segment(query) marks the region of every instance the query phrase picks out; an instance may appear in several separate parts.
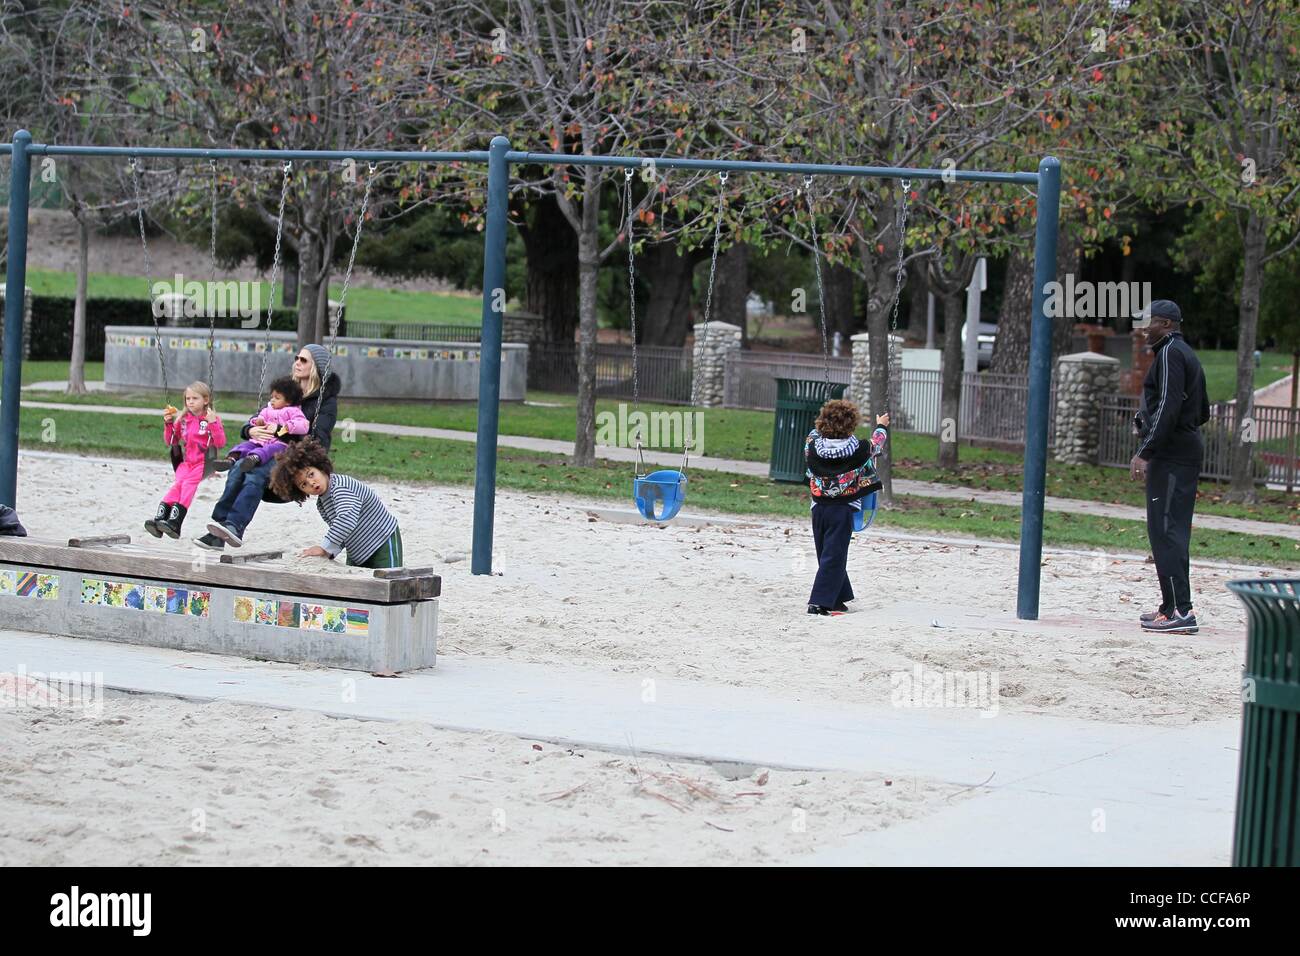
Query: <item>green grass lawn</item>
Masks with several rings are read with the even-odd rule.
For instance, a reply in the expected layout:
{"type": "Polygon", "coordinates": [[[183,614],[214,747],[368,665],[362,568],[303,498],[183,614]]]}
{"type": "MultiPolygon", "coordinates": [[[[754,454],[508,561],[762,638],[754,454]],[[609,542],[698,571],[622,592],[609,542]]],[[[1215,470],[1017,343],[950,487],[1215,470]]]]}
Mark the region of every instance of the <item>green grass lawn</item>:
{"type": "MultiPolygon", "coordinates": [[[[349,317],[358,321],[468,325],[478,326],[481,322],[482,296],[475,294],[439,293],[367,288],[354,285],[349,288],[347,304],[349,317]]],[[[148,284],[144,278],[92,272],[88,281],[89,298],[148,298],[148,284]]],[[[27,283],[34,295],[73,296],[76,291],[76,277],[73,273],[48,270],[28,269],[27,283]]],[[[261,290],[263,309],[269,300],[269,283],[262,282],[261,290]]],[[[331,283],[330,294],[336,299],[342,291],[341,283],[331,283]]],[[[155,281],[171,280],[169,276],[156,276],[155,281]]],[[[277,303],[282,295],[282,289],[277,289],[277,303]]],[[[206,277],[185,277],[204,281],[206,277]]]]}
{"type": "MultiPolygon", "coordinates": [[[[333,452],[340,471],[366,478],[382,478],[429,484],[472,485],[476,454],[472,443],[357,433],[355,443],[338,442],[333,452]]],[[[163,481],[170,473],[156,423],[147,419],[82,412],[50,412],[23,416],[20,439],[24,447],[67,452],[110,454],[152,460],[163,481]]],[[[630,505],[631,476],[626,464],[602,462],[593,468],[580,468],[563,456],[502,449],[499,455],[498,482],[502,488],[538,493],[585,496],[630,505]]],[[[903,496],[896,508],[876,518],[880,527],[1016,541],[1020,529],[1018,508],[903,496]]],[[[807,520],[807,494],[801,486],[777,485],[760,478],[696,470],[690,474],[690,505],[694,509],[807,520]]],[[[1045,518],[1044,541],[1053,546],[1146,552],[1145,526],[1141,523],[1048,512],[1045,518]]],[[[1300,568],[1300,542],[1278,537],[1199,531],[1194,539],[1193,554],[1198,557],[1300,568]]]]}
{"type": "MultiPolygon", "coordinates": [[[[1211,402],[1226,401],[1235,399],[1237,351],[1233,350],[1205,350],[1196,352],[1206,375],[1207,392],[1211,402]]],[[[1292,356],[1284,353],[1267,352],[1262,355],[1261,366],[1254,371],[1254,386],[1256,390],[1277,381],[1291,373],[1292,356]]]]}
{"type": "MultiPolygon", "coordinates": [[[[935,466],[939,442],[932,436],[895,432],[893,443],[896,478],[937,482],[983,490],[1018,492],[1023,490],[1023,455],[966,445],[961,448],[959,469],[949,472],[935,466]]],[[[771,412],[728,409],[704,409],[703,447],[710,457],[767,462],[770,454],[773,417],[771,412]]],[[[339,416],[359,421],[470,431],[477,429],[477,404],[460,402],[401,403],[360,401],[343,399],[339,416]]],[[[1129,480],[1123,469],[1063,464],[1049,460],[1047,480],[1048,495],[1145,507],[1143,486],[1129,480]]],[[[500,434],[571,441],[575,438],[575,396],[530,391],[528,404],[508,403],[501,406],[500,434]]],[[[1226,485],[1210,482],[1202,484],[1197,506],[1199,513],[1300,525],[1300,495],[1259,489],[1259,504],[1247,506],[1222,502],[1226,485]]],[[[156,393],[94,393],[82,397],[26,390],[24,399],[87,404],[151,407],[160,403],[156,393]]],[[[24,363],[24,381],[66,379],[66,364],[55,362],[24,363]]],[[[218,406],[226,417],[253,413],[253,396],[219,396],[218,406]]],[[[641,409],[648,412],[683,412],[680,406],[642,404],[641,409]]],[[[619,401],[600,400],[596,410],[618,416],[619,401]]],[[[87,379],[102,379],[102,363],[87,364],[87,379]]]]}

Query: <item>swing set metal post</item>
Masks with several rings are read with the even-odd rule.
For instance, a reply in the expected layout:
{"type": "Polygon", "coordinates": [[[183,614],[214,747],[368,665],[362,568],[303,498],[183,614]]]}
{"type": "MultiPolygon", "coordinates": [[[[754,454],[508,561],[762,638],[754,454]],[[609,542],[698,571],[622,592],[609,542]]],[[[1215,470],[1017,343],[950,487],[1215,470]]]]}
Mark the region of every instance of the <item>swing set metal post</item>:
{"type": "Polygon", "coordinates": [[[27,149],[32,137],[28,131],[21,129],[14,134],[9,190],[8,247],[4,327],[3,384],[0,390],[0,504],[16,508],[18,444],[24,328],[25,289],[30,176],[30,161],[27,149]]]}
{"type": "Polygon", "coordinates": [[[11,144],[0,144],[0,155],[12,153],[3,363],[4,376],[0,402],[0,504],[16,506],[23,328],[31,156],[61,155],[274,160],[337,160],[436,163],[445,162],[488,163],[488,179],[473,538],[471,569],[474,574],[491,574],[496,472],[510,164],[587,165],[637,169],[647,167],[785,174],[1001,183],[1037,187],[1037,219],[1029,391],[1017,615],[1024,620],[1038,617],[1050,373],[1051,321],[1045,310],[1046,286],[1054,277],[1060,181],[1059,161],[1044,157],[1035,173],[690,159],[677,157],[593,156],[512,151],[505,136],[494,137],[489,151],[460,152],[237,149],[167,147],[65,146],[33,143],[27,130],[18,130],[11,144]]]}

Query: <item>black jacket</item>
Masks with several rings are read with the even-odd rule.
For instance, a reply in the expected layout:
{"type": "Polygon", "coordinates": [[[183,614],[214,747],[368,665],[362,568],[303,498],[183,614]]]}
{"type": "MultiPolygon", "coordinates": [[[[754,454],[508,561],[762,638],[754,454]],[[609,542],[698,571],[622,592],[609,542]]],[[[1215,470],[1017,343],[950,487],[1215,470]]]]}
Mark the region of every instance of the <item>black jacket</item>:
{"type": "Polygon", "coordinates": [[[1141,436],[1136,454],[1145,460],[1159,459],[1168,461],[1201,464],[1205,447],[1199,427],[1209,420],[1210,412],[1204,372],[1194,352],[1179,332],[1172,332],[1154,346],[1155,358],[1144,379],[1141,408],[1137,420],[1141,436]]]}
{"type": "MultiPolygon", "coordinates": [[[[313,437],[328,451],[331,445],[332,431],[337,421],[338,405],[338,397],[341,390],[341,380],[332,371],[323,387],[303,400],[301,407],[303,413],[309,423],[314,423],[307,436],[286,435],[283,440],[287,442],[300,441],[302,437],[313,437]],[[320,410],[317,418],[318,405],[320,410]]],[[[241,430],[241,436],[245,441],[249,440],[249,432],[252,425],[246,423],[241,430]]]]}

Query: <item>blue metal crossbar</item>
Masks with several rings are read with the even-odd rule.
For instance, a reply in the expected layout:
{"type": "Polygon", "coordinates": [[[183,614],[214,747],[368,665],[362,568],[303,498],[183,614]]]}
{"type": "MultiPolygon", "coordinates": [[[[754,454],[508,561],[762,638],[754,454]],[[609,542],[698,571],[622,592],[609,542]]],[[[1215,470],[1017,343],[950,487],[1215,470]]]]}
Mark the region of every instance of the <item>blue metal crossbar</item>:
{"type": "Polygon", "coordinates": [[[28,211],[32,156],[105,156],[222,159],[444,163],[488,164],[488,177],[473,539],[471,569],[474,574],[491,574],[500,390],[501,314],[493,308],[504,302],[510,164],[553,165],[671,168],[817,176],[839,176],[1020,184],[1035,187],[1038,200],[1029,389],[1017,614],[1024,620],[1038,617],[1051,348],[1051,319],[1045,312],[1046,286],[1054,277],[1061,169],[1055,157],[1042,158],[1037,173],[699,159],[678,157],[592,156],[512,151],[505,136],[494,137],[488,151],[448,152],[346,150],[213,149],[178,147],[76,146],[32,143],[30,133],[19,129],[12,144],[0,144],[0,155],[12,156],[9,190],[9,249],[6,279],[3,385],[0,389],[0,504],[16,506],[23,302],[26,274],[28,211]]]}

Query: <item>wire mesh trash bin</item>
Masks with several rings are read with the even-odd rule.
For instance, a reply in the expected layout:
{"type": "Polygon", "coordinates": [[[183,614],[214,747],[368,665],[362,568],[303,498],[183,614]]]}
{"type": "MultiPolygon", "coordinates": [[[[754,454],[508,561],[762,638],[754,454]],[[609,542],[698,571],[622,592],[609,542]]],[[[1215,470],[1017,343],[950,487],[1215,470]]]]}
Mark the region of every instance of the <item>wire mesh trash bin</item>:
{"type": "Polygon", "coordinates": [[[1243,725],[1233,850],[1233,866],[1300,866],[1300,708],[1300,579],[1231,581],[1226,585],[1244,603],[1248,616],[1248,644],[1242,685],[1243,725]]]}
{"type": "Polygon", "coordinates": [[[785,378],[777,378],[777,396],[769,476],[772,481],[802,483],[806,480],[805,440],[814,423],[822,405],[828,400],[842,398],[847,386],[841,383],[829,384],[823,381],[785,378]]]}

